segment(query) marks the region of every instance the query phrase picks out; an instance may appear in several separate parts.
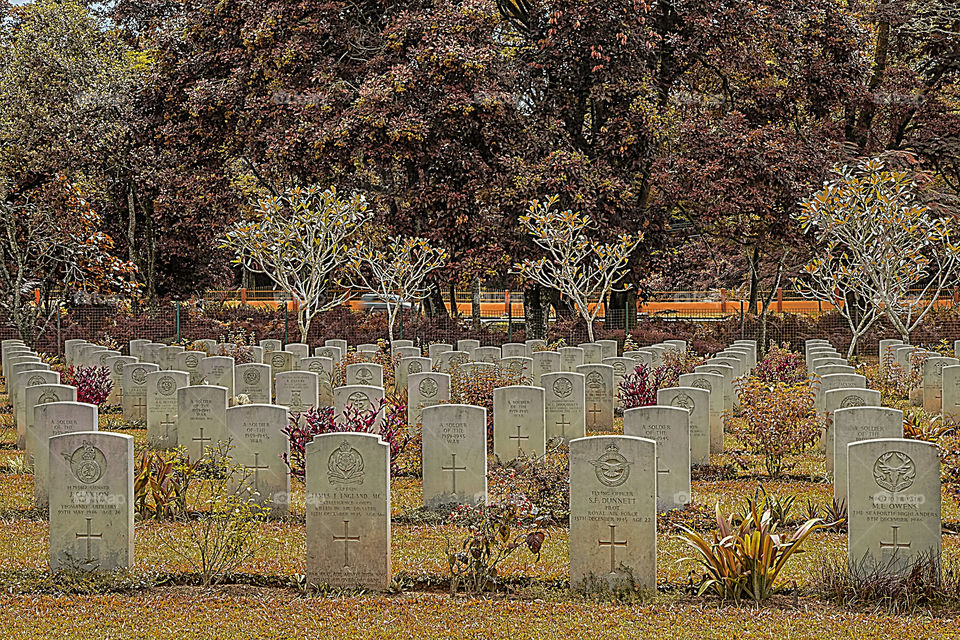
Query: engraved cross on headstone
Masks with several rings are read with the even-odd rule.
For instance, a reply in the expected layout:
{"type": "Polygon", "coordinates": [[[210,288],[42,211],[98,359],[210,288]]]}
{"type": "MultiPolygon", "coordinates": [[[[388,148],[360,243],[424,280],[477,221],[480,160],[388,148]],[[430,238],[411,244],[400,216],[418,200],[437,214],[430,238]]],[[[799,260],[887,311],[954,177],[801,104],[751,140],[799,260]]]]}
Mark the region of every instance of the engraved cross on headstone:
{"type": "Polygon", "coordinates": [[[259,471],[264,470],[269,470],[269,466],[259,464],[259,452],[255,452],[254,455],[255,456],[254,465],[243,467],[248,471],[253,471],[254,475],[254,487],[255,491],[259,492],[259,471]]]}
{"type": "Polygon", "coordinates": [[[199,432],[199,436],[192,438],[193,442],[200,442],[200,455],[203,456],[207,445],[204,443],[208,443],[212,442],[212,438],[204,436],[204,428],[200,426],[199,432]]]}
{"type": "Polygon", "coordinates": [[[561,414],[560,420],[556,421],[556,426],[560,428],[562,437],[565,441],[567,439],[566,432],[567,427],[571,426],[571,423],[565,419],[565,414],[561,414]]]}
{"type": "Polygon", "coordinates": [[[616,547],[627,547],[627,540],[617,541],[615,536],[616,525],[612,523],[608,523],[610,531],[610,537],[608,541],[597,540],[600,547],[609,546],[610,548],[610,573],[615,573],[616,569],[616,547]]]}
{"type": "Polygon", "coordinates": [[[92,555],[92,540],[102,540],[103,534],[94,534],[92,531],[92,517],[86,517],[86,532],[79,532],[75,534],[77,540],[85,540],[86,544],[86,563],[92,562],[94,559],[92,555]]]}
{"type": "Polygon", "coordinates": [[[509,439],[517,441],[517,445],[518,457],[523,454],[521,440],[528,440],[530,436],[521,435],[522,428],[519,424],[516,427],[516,435],[509,436],[509,439]]]}
{"type": "Polygon", "coordinates": [[[135,412],[138,416],[142,418],[146,415],[146,400],[145,396],[139,396],[135,399],[134,408],[135,412]]]}
{"type": "Polygon", "coordinates": [[[176,425],[176,421],[171,419],[170,413],[165,414],[165,420],[161,421],[160,426],[164,428],[164,436],[165,440],[170,440],[170,427],[176,425]]]}
{"type": "Polygon", "coordinates": [[[597,425],[598,418],[597,417],[601,412],[601,410],[596,403],[593,403],[591,407],[588,411],[592,419],[591,426],[594,427],[597,425]]]}
{"type": "Polygon", "coordinates": [[[661,469],[661,464],[660,466],[661,459],[660,455],[659,457],[658,455],[656,459],[657,463],[657,473],[660,474],[666,474],[671,472],[667,469],[661,469]]]}
{"type": "Polygon", "coordinates": [[[359,542],[362,536],[349,536],[349,520],[344,520],[344,536],[333,535],[333,541],[338,542],[344,542],[344,567],[349,567],[349,542],[359,542]]]}
{"type": "Polygon", "coordinates": [[[461,467],[457,467],[456,462],[456,453],[451,453],[452,461],[451,466],[441,466],[441,470],[446,471],[450,471],[452,476],[452,492],[455,496],[457,494],[456,479],[456,472],[459,470],[464,470],[468,469],[465,466],[461,467]]]}
{"type": "Polygon", "coordinates": [[[884,542],[881,540],[879,544],[881,549],[893,549],[895,552],[902,548],[910,548],[912,542],[898,542],[898,532],[899,526],[895,526],[891,525],[893,542],[884,542]]]}

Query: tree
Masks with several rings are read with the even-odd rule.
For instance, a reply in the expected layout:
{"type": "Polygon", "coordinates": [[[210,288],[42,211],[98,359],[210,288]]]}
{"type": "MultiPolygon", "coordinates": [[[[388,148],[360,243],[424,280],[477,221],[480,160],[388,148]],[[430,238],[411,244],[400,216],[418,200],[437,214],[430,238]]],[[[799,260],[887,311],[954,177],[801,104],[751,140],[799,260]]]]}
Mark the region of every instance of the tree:
{"type": "Polygon", "coordinates": [[[954,242],[954,227],[948,218],[936,217],[931,209],[918,198],[916,182],[908,171],[887,169],[884,156],[861,160],[856,166],[838,165],[822,189],[802,203],[798,220],[803,230],[817,238],[824,256],[810,265],[807,271],[817,275],[832,262],[838,269],[847,286],[842,290],[851,292],[889,320],[905,342],[935,304],[944,289],[955,284],[960,258],[960,248],[954,242]]]}
{"type": "Polygon", "coordinates": [[[77,292],[130,294],[136,290],[133,265],[112,255],[113,243],[111,238],[102,232],[100,216],[91,208],[79,189],[62,178],[44,185],[42,197],[15,200],[0,186],[0,307],[15,325],[21,338],[32,345],[48,324],[60,311],[61,305],[77,292]]]}
{"type": "Polygon", "coordinates": [[[812,259],[804,268],[801,274],[794,279],[795,287],[806,297],[833,305],[848,324],[852,337],[847,354],[848,359],[854,354],[860,338],[872,327],[879,316],[880,309],[872,304],[863,304],[863,300],[869,300],[866,282],[861,277],[856,265],[852,264],[851,254],[847,252],[832,253],[827,245],[819,247],[819,256],[812,259]]]}
{"type": "Polygon", "coordinates": [[[555,288],[568,297],[586,324],[589,341],[594,341],[593,323],[599,312],[602,302],[614,288],[629,260],[631,254],[642,239],[642,235],[620,234],[616,243],[601,243],[587,235],[594,225],[589,216],[570,210],[558,211],[554,209],[559,197],[551,196],[542,202],[531,201],[528,214],[520,217],[521,226],[547,255],[535,260],[526,260],[513,267],[517,273],[544,286],[555,288]]]}
{"type": "Polygon", "coordinates": [[[297,318],[302,341],[306,343],[313,318],[319,313],[337,307],[349,299],[349,290],[332,291],[333,287],[342,286],[343,268],[351,262],[352,238],[371,216],[364,197],[357,193],[348,198],[340,197],[334,188],[323,190],[316,186],[290,189],[280,196],[263,198],[256,203],[254,220],[237,222],[227,229],[221,247],[235,251],[237,263],[252,271],[264,274],[297,303],[297,318]]]}
{"type": "Polygon", "coordinates": [[[448,256],[443,248],[433,247],[425,238],[394,236],[379,246],[371,241],[358,243],[351,266],[353,284],[370,292],[386,305],[390,342],[394,341],[394,328],[397,317],[402,314],[404,305],[422,300],[430,293],[426,278],[430,273],[442,267],[448,256]]]}

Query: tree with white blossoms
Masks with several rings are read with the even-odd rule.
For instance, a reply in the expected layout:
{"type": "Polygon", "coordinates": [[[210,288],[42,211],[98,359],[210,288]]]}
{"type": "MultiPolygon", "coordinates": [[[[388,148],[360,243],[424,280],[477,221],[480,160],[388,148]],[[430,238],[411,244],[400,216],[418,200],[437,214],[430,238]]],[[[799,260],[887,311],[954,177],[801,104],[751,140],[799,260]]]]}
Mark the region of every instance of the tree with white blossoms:
{"type": "Polygon", "coordinates": [[[424,238],[394,236],[381,243],[367,241],[358,243],[350,265],[354,286],[371,293],[386,305],[389,337],[391,344],[394,339],[394,329],[397,318],[401,316],[404,305],[421,301],[428,295],[427,276],[444,265],[449,255],[443,248],[434,247],[424,238]]]}
{"type": "Polygon", "coordinates": [[[544,201],[531,201],[527,214],[519,218],[521,226],[547,255],[535,260],[526,260],[513,266],[516,273],[543,286],[557,289],[564,296],[568,298],[586,324],[589,340],[594,341],[593,324],[604,301],[620,279],[632,253],[643,239],[642,235],[620,234],[614,243],[601,243],[589,235],[596,228],[590,216],[570,210],[558,211],[555,207],[559,198],[551,195],[544,201]]]}
{"type": "Polygon", "coordinates": [[[302,341],[306,343],[312,321],[319,313],[336,307],[349,300],[350,292],[343,279],[344,269],[353,260],[354,236],[372,216],[361,193],[342,198],[334,188],[322,189],[316,186],[294,188],[279,196],[260,199],[255,205],[255,218],[236,223],[227,230],[221,246],[236,252],[236,262],[251,271],[265,274],[283,291],[298,303],[297,319],[302,341]]]}
{"type": "Polygon", "coordinates": [[[860,300],[864,314],[884,315],[905,341],[935,305],[942,292],[956,283],[960,261],[960,248],[954,241],[955,230],[949,218],[939,217],[918,196],[916,183],[908,171],[888,169],[882,157],[862,160],[857,166],[836,166],[822,189],[803,202],[797,219],[804,231],[814,235],[819,245],[819,257],[807,265],[805,286],[823,296],[845,296],[844,307],[854,299],[860,300]]]}

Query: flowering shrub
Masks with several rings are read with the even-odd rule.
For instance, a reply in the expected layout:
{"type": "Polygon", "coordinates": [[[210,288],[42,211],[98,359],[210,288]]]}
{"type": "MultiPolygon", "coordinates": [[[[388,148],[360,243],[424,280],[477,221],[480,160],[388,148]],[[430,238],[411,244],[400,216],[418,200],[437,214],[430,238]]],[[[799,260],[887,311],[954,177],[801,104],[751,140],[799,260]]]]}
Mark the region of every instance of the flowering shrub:
{"type": "Polygon", "coordinates": [[[693,373],[696,367],[704,364],[707,358],[689,349],[679,353],[671,351],[665,353],[663,359],[663,366],[665,373],[662,388],[674,387],[679,385],[679,376],[684,374],[693,373]]]}
{"type": "Polygon", "coordinates": [[[447,538],[446,549],[451,578],[451,593],[456,593],[461,585],[471,593],[479,593],[496,586],[499,578],[499,566],[519,549],[525,547],[539,560],[540,550],[546,537],[545,524],[539,519],[531,517],[531,503],[520,499],[497,503],[459,506],[450,516],[449,523],[465,529],[467,534],[461,539],[447,538]]]}
{"type": "Polygon", "coordinates": [[[666,382],[670,374],[666,366],[661,366],[653,368],[641,362],[632,372],[625,375],[620,382],[618,393],[618,398],[624,410],[637,407],[655,405],[657,401],[657,390],[671,386],[666,382]]]}
{"type": "Polygon", "coordinates": [[[549,448],[542,456],[532,457],[520,456],[506,464],[493,466],[488,474],[488,494],[492,503],[520,501],[530,504],[529,515],[536,518],[549,518],[552,523],[566,522],[569,517],[569,458],[567,445],[560,444],[549,448]]]}
{"type": "Polygon", "coordinates": [[[881,406],[888,406],[894,408],[901,408],[905,407],[909,398],[909,390],[921,383],[920,372],[916,370],[909,374],[898,362],[889,362],[883,369],[876,363],[863,364],[858,367],[858,373],[864,375],[867,381],[867,387],[879,391],[881,395],[881,406]]]}
{"type": "Polygon", "coordinates": [[[289,424],[282,432],[288,437],[290,445],[290,454],[285,460],[291,476],[302,480],[305,478],[306,446],[317,435],[328,433],[345,432],[376,433],[390,446],[391,474],[398,474],[397,459],[408,443],[406,420],[406,404],[397,399],[392,398],[387,400],[382,400],[377,408],[369,410],[361,410],[351,405],[346,405],[343,424],[336,421],[333,407],[310,408],[302,414],[292,412],[289,424]],[[376,418],[382,411],[384,414],[379,431],[375,428],[376,418]]]}
{"type": "Polygon", "coordinates": [[[768,384],[774,384],[780,382],[787,384],[796,384],[802,382],[807,376],[805,359],[802,354],[789,350],[786,344],[780,345],[773,344],[762,361],[758,363],[755,372],[756,377],[762,382],[768,384]]]}
{"type": "Polygon", "coordinates": [[[496,365],[492,367],[484,367],[468,375],[458,366],[453,366],[450,371],[451,379],[451,403],[468,404],[485,407],[487,411],[487,428],[489,444],[492,447],[493,409],[493,397],[494,389],[504,386],[519,385],[522,380],[522,373],[514,371],[496,365]]]}
{"type": "Polygon", "coordinates": [[[84,367],[71,367],[65,372],[63,383],[77,388],[77,401],[100,406],[107,398],[113,388],[108,369],[104,367],[84,367]]]}
{"type": "MultiPolygon", "coordinates": [[[[764,383],[755,376],[745,378],[739,388],[740,416],[727,416],[732,432],[747,449],[763,457],[767,471],[771,477],[780,477],[786,468],[785,459],[788,455],[800,453],[820,437],[821,425],[814,411],[814,393],[809,380],[789,385],[782,382],[771,385],[764,383]]],[[[747,467],[745,460],[736,460],[742,466],[747,467]]]]}
{"type": "Polygon", "coordinates": [[[253,357],[252,352],[249,346],[240,344],[230,347],[222,344],[218,346],[218,352],[216,355],[233,357],[236,365],[252,363],[253,361],[253,357]]]}

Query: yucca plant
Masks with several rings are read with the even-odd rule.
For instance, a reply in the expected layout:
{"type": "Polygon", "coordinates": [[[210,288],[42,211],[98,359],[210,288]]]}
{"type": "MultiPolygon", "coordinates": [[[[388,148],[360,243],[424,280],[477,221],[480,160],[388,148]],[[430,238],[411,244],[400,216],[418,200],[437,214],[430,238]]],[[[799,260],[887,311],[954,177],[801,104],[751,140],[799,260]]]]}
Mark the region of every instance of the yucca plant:
{"type": "Polygon", "coordinates": [[[722,515],[718,504],[716,508],[717,529],[712,540],[682,526],[681,539],[698,553],[696,561],[706,572],[698,590],[699,595],[711,591],[723,599],[760,601],[771,597],[776,579],[792,555],[798,552],[802,544],[811,533],[824,526],[819,519],[808,520],[790,535],[776,533],[777,524],[770,510],[759,511],[756,502],[752,502],[749,514],[738,525],[734,524],[736,514],[722,515]]]}

